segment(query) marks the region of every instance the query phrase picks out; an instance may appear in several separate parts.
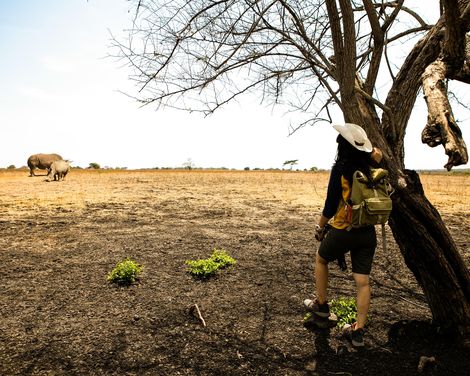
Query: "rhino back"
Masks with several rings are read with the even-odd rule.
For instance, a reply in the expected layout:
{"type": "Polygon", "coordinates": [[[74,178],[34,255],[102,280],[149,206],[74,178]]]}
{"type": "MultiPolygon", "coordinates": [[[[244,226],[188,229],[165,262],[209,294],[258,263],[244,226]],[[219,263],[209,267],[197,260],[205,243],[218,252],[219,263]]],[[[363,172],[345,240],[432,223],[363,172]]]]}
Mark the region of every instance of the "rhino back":
{"type": "Polygon", "coordinates": [[[70,166],[69,162],[61,159],[62,160],[57,160],[52,162],[51,167],[52,170],[56,172],[63,173],[67,172],[70,170],[70,166]]]}
{"type": "Polygon", "coordinates": [[[50,168],[51,164],[55,161],[64,159],[59,155],[57,154],[34,154],[29,157],[27,163],[30,168],[35,167],[41,169],[45,169],[50,168]]]}

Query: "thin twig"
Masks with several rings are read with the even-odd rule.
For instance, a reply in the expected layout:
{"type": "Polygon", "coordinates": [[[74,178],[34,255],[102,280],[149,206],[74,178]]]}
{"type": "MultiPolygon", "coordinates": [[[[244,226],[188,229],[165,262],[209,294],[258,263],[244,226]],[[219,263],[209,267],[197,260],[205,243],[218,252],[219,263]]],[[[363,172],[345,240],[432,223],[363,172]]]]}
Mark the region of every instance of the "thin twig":
{"type": "Polygon", "coordinates": [[[194,305],[190,307],[189,311],[192,315],[193,314],[195,310],[197,313],[197,317],[201,322],[204,327],[206,327],[206,323],[203,317],[197,304],[194,304],[194,305]]]}

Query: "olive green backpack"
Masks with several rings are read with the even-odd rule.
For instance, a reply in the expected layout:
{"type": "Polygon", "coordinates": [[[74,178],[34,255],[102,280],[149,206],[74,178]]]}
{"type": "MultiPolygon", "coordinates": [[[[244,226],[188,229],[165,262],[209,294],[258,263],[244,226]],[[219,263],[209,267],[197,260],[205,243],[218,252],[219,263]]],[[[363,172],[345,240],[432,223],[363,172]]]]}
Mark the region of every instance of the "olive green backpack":
{"type": "Polygon", "coordinates": [[[384,169],[378,168],[376,169],[371,169],[371,182],[365,174],[360,171],[356,171],[353,175],[353,180],[352,184],[350,201],[348,202],[351,225],[350,228],[355,228],[372,225],[381,225],[382,229],[382,246],[385,253],[387,251],[385,224],[388,220],[392,209],[392,201],[390,197],[393,191],[388,179],[388,171],[384,169]]]}
{"type": "Polygon", "coordinates": [[[357,171],[353,174],[353,178],[350,201],[351,219],[351,226],[354,228],[372,225],[384,224],[388,221],[392,208],[392,201],[390,197],[393,191],[388,180],[388,171],[384,169],[379,168],[375,169],[371,169],[371,182],[363,172],[357,171]]]}

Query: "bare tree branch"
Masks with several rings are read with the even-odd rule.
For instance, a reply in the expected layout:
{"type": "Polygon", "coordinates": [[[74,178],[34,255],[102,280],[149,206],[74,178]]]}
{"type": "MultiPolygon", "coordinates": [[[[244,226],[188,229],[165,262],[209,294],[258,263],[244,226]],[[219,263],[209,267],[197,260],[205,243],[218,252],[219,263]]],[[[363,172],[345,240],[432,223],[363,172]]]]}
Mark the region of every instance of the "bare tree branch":
{"type": "Polygon", "coordinates": [[[423,76],[423,86],[426,102],[428,106],[428,121],[422,133],[422,142],[427,144],[432,147],[443,144],[445,152],[449,157],[448,161],[445,167],[449,170],[454,166],[467,163],[468,159],[467,149],[460,130],[454,118],[448,98],[446,85],[444,81],[445,79],[447,68],[444,62],[439,60],[428,66],[423,76]]]}
{"type": "MultiPolygon", "coordinates": [[[[347,101],[351,100],[354,94],[354,86],[356,71],[350,67],[355,67],[356,61],[356,33],[354,19],[354,15],[351,3],[349,0],[339,0],[342,15],[343,35],[343,51],[340,52],[341,58],[340,62],[337,59],[337,64],[342,65],[341,69],[342,73],[340,80],[341,82],[340,89],[343,101],[347,101]]],[[[335,56],[338,52],[335,47],[335,56]]]]}
{"type": "MultiPolygon", "coordinates": [[[[385,33],[395,20],[403,6],[404,0],[398,0],[394,9],[391,15],[387,17],[385,21],[382,26],[382,31],[385,33]]],[[[421,18],[419,18],[419,21],[423,22],[421,18]]]]}
{"type": "Polygon", "coordinates": [[[386,43],[389,44],[410,35],[413,35],[417,33],[425,31],[429,31],[432,27],[433,26],[426,25],[424,26],[417,27],[415,28],[411,28],[399,33],[392,37],[387,39],[386,43]]]}
{"type": "MultiPolygon", "coordinates": [[[[439,36],[444,20],[430,32],[430,26],[413,10],[403,6],[405,0],[376,2],[364,0],[362,7],[352,6],[357,3],[346,0],[299,1],[273,0],[136,0],[136,21],[130,33],[131,46],[119,45],[121,56],[127,59],[135,74],[132,78],[140,85],[141,103],[162,105],[202,112],[207,115],[243,94],[259,89],[263,99],[290,106],[314,117],[325,118],[328,107],[337,105],[346,116],[358,120],[367,113],[373,119],[377,119],[377,110],[382,112],[382,126],[395,151],[401,150],[407,121],[422,82],[423,64],[431,64],[440,54],[439,36]],[[388,49],[402,38],[409,38],[423,32],[433,36],[432,44],[427,41],[412,54],[398,74],[393,72],[388,49]],[[376,90],[377,81],[383,82],[381,66],[382,59],[386,62],[393,84],[389,99],[380,101],[381,91],[376,90]],[[397,23],[404,16],[415,23],[405,29],[397,23]],[[397,106],[401,110],[397,118],[397,106]]],[[[466,59],[460,69],[453,72],[453,79],[466,80],[469,76],[466,59]]],[[[466,0],[457,0],[460,7],[465,10],[466,0]]],[[[403,160],[403,153],[398,153],[397,160],[403,160]]],[[[447,0],[451,6],[456,0],[447,0]]],[[[462,19],[468,13],[462,12],[462,19]]]]}
{"type": "Polygon", "coordinates": [[[465,35],[466,40],[465,47],[465,58],[461,67],[460,70],[456,71],[447,71],[446,77],[450,79],[459,81],[465,83],[470,84],[470,38],[466,36],[465,35]]]}
{"type": "MultiPolygon", "coordinates": [[[[386,2],[374,3],[374,7],[379,8],[383,8],[388,7],[395,8],[391,16],[389,21],[387,20],[384,24],[384,32],[391,25],[398,14],[399,11],[401,10],[405,12],[414,18],[422,27],[429,26],[418,13],[407,7],[403,6],[404,0],[397,0],[399,1],[386,2]]],[[[365,7],[356,7],[353,11],[361,11],[365,9],[365,7]]]]}
{"type": "Polygon", "coordinates": [[[450,74],[459,70],[463,64],[465,56],[465,34],[460,17],[459,5],[457,0],[444,0],[442,1],[444,8],[444,16],[446,25],[443,52],[443,59],[446,63],[448,72],[450,74]]]}
{"type": "Polygon", "coordinates": [[[371,0],[364,0],[364,6],[366,10],[371,27],[372,31],[373,41],[373,48],[371,60],[369,65],[369,69],[365,83],[365,92],[370,95],[374,92],[373,91],[377,77],[382,59],[382,53],[384,45],[384,34],[383,30],[380,25],[379,19],[375,11],[374,5],[371,0]]]}
{"type": "Polygon", "coordinates": [[[470,31],[470,4],[467,4],[465,8],[462,12],[461,19],[462,26],[466,32],[470,31]]]}

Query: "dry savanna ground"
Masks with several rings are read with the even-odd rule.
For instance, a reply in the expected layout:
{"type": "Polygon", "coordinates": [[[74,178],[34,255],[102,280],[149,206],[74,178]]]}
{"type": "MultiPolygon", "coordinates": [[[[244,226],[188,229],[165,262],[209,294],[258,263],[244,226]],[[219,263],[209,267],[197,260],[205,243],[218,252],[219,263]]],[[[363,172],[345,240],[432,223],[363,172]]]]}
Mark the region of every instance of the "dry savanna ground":
{"type": "MultiPolygon", "coordinates": [[[[312,235],[323,203],[328,176],[327,172],[247,171],[153,171],[79,170],[73,169],[64,182],[44,182],[44,177],[29,177],[26,170],[0,171],[0,375],[378,375],[414,375],[423,356],[435,358],[422,370],[425,375],[468,375],[468,355],[436,331],[423,293],[405,265],[388,228],[389,250],[385,254],[379,243],[372,273],[373,298],[364,351],[358,351],[342,338],[340,329],[319,332],[303,327],[302,299],[313,295],[313,260],[317,245],[312,235]],[[205,280],[194,279],[187,271],[185,260],[208,257],[215,248],[225,250],[238,261],[234,267],[220,271],[215,277],[205,280]],[[140,281],[129,287],[117,287],[105,278],[116,264],[128,257],[144,266],[140,281]],[[205,321],[205,327],[190,310],[196,303],[205,321]]],[[[469,236],[470,224],[470,175],[443,174],[421,175],[426,195],[436,206],[454,237],[466,264],[470,264],[469,236]]],[[[331,298],[354,296],[354,287],[350,272],[342,272],[332,265],[330,288],[331,298]]]]}

